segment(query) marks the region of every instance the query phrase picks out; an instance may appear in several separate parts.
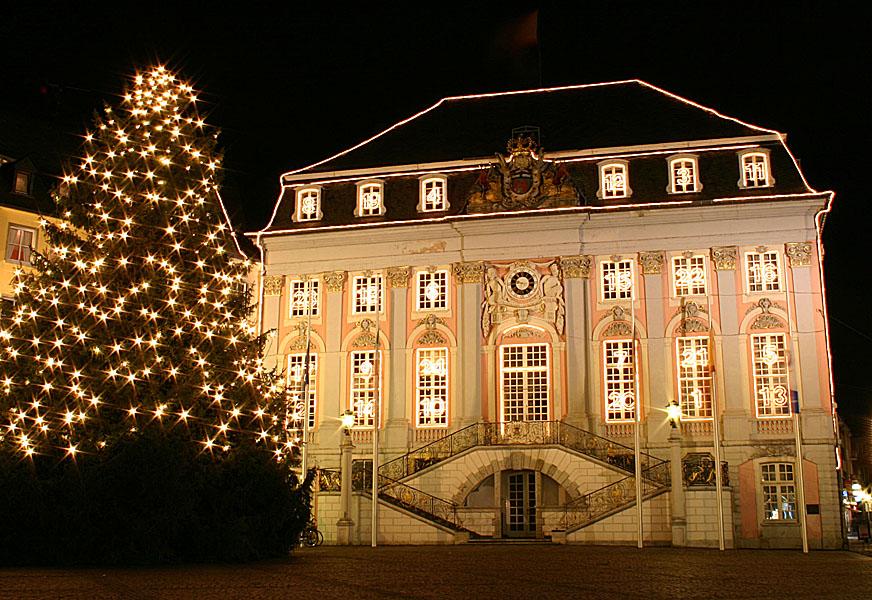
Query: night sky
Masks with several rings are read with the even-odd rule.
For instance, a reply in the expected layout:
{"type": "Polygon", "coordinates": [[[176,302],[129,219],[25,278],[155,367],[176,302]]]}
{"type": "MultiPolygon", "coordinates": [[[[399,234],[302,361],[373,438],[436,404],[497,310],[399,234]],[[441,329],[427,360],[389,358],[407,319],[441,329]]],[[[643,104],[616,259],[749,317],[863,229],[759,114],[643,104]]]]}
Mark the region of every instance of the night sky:
{"type": "Polygon", "coordinates": [[[85,129],[93,110],[116,95],[136,67],[160,61],[175,69],[200,88],[210,123],[221,128],[226,172],[225,193],[238,229],[253,230],[265,225],[278,191],[278,174],[329,156],[428,106],[443,96],[613,80],[637,77],[754,124],[784,131],[812,186],[837,191],[835,207],[826,224],[827,274],[838,400],[845,414],[871,414],[872,386],[866,376],[872,329],[864,288],[869,288],[869,249],[859,241],[870,234],[865,179],[869,174],[870,101],[870,7],[860,12],[832,2],[649,2],[641,5],[603,0],[572,9],[546,3],[479,2],[465,8],[433,2],[410,9],[411,4],[363,3],[366,7],[346,8],[332,2],[308,6],[298,1],[235,3],[234,8],[215,8],[216,2],[188,2],[184,8],[159,3],[104,4],[63,1],[5,8],[0,19],[0,108],[47,121],[73,141],[85,129]]]}

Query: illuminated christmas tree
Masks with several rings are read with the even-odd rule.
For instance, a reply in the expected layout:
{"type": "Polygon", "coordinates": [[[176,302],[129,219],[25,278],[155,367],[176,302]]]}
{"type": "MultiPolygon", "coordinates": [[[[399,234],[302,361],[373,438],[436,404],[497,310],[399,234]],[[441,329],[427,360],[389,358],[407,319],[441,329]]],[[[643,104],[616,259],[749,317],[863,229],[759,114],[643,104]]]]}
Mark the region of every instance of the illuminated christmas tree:
{"type": "Polygon", "coordinates": [[[217,132],[205,125],[199,113],[195,91],[162,66],[135,76],[117,109],[106,108],[84,140],[83,154],[65,177],[58,196],[60,223],[44,222],[49,249],[45,255],[33,253],[34,270],[17,275],[14,303],[5,309],[0,322],[0,402],[4,441],[26,455],[95,452],[119,439],[148,427],[183,428],[209,452],[219,454],[248,438],[266,445],[280,458],[289,455],[293,446],[285,394],[276,374],[264,370],[261,363],[262,342],[249,319],[251,308],[245,285],[250,266],[237,245],[219,194],[221,156],[216,152],[217,132]]]}

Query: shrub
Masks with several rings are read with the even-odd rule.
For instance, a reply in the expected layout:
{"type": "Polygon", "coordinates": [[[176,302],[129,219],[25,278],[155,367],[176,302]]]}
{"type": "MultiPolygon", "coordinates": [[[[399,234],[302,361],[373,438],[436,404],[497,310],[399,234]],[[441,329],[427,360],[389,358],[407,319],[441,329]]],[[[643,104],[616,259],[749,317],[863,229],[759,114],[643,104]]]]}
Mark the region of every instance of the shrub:
{"type": "Polygon", "coordinates": [[[288,556],[310,516],[311,475],[300,485],[287,464],[276,462],[272,453],[254,445],[241,445],[219,459],[202,451],[202,447],[185,436],[154,429],[121,441],[95,455],[78,455],[75,461],[35,455],[32,460],[21,460],[20,454],[0,453],[0,565],[151,564],[186,562],[236,562],[288,556]]]}

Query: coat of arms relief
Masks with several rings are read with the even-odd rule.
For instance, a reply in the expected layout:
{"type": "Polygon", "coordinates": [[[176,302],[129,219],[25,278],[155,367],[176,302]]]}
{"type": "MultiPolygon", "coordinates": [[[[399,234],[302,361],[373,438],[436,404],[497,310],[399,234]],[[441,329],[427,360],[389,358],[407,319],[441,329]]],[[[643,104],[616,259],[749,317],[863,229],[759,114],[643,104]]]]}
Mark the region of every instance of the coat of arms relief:
{"type": "Polygon", "coordinates": [[[538,130],[534,128],[522,128],[514,131],[507,145],[507,155],[497,154],[497,163],[481,174],[467,196],[467,213],[485,213],[515,210],[578,206],[580,195],[567,170],[562,164],[546,160],[538,142],[538,130]]]}
{"type": "Polygon", "coordinates": [[[501,323],[510,319],[519,323],[527,323],[532,315],[553,325],[559,334],[563,334],[565,323],[565,306],[564,289],[561,272],[557,261],[544,264],[523,261],[510,264],[503,272],[496,265],[488,265],[485,272],[484,297],[481,316],[482,333],[486,339],[493,329],[501,323]]]}

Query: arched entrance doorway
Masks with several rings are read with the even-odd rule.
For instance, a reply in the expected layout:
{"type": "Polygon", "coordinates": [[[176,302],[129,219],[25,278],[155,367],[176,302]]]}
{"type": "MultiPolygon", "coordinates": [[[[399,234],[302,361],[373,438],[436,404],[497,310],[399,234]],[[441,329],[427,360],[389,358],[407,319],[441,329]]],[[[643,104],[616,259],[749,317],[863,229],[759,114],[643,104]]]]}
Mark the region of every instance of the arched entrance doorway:
{"type": "Polygon", "coordinates": [[[522,470],[518,471],[503,471],[502,476],[503,491],[502,536],[511,538],[520,537],[536,537],[539,521],[537,517],[537,472],[530,470],[522,470]]]}
{"type": "Polygon", "coordinates": [[[563,505],[570,497],[558,481],[538,470],[517,468],[498,469],[494,473],[483,478],[463,499],[463,505],[465,509],[482,511],[479,518],[485,514],[493,515],[494,521],[493,536],[499,538],[538,538],[548,531],[556,514],[560,513],[563,505]]]}

